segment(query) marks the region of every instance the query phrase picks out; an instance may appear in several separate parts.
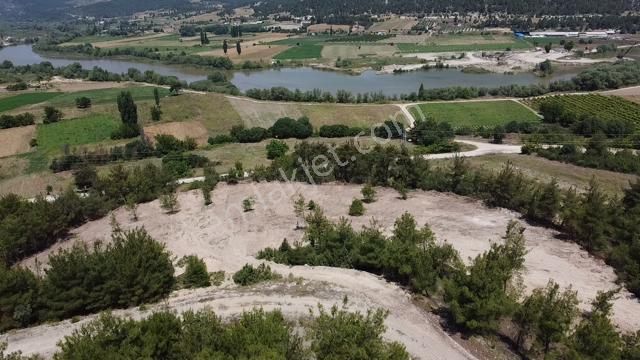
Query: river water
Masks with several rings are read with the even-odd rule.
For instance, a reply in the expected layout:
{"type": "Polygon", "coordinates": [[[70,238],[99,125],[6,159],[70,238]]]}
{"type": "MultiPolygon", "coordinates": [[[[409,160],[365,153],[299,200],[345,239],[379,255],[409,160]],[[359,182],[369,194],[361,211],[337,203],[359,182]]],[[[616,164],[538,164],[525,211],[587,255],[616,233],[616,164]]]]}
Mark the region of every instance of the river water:
{"type": "MultiPolygon", "coordinates": [[[[382,91],[386,95],[397,95],[416,91],[421,83],[426,88],[439,88],[457,86],[495,87],[512,84],[525,85],[569,78],[575,74],[564,74],[542,79],[530,73],[522,73],[510,75],[494,73],[474,74],[464,73],[456,69],[448,69],[410,72],[397,74],[378,74],[374,71],[366,71],[358,76],[339,72],[318,70],[308,67],[297,68],[284,68],[253,71],[237,71],[232,74],[231,81],[242,91],[253,88],[268,88],[280,86],[292,89],[311,90],[316,88],[333,92],[342,89],[357,93],[382,91]]],[[[98,66],[113,73],[125,73],[130,68],[136,68],[142,72],[152,70],[162,75],[175,76],[184,81],[191,82],[206,78],[206,71],[187,68],[183,66],[175,66],[114,59],[74,59],[70,57],[54,57],[35,53],[29,44],[4,48],[0,50],[0,61],[9,60],[16,65],[25,65],[48,61],[57,67],[79,62],[86,70],[98,66]]]]}

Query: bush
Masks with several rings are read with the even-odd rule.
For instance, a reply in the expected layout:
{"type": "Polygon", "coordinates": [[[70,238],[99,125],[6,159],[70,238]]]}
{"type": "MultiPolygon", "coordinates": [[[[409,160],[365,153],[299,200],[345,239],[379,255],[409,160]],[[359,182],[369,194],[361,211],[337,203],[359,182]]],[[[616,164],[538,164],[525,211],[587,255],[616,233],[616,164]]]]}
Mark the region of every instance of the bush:
{"type": "Polygon", "coordinates": [[[197,145],[196,141],[192,138],[188,137],[184,140],[180,140],[172,135],[164,134],[160,134],[155,136],[155,144],[156,152],[161,155],[166,155],[173,152],[178,152],[191,151],[196,149],[197,145]]]}
{"type": "Polygon", "coordinates": [[[318,135],[321,137],[330,138],[337,138],[344,137],[355,136],[364,131],[365,130],[357,127],[349,127],[345,125],[337,124],[339,125],[324,125],[320,127],[318,135]]]}
{"type": "Polygon", "coordinates": [[[233,282],[241,286],[246,286],[255,284],[266,281],[275,280],[282,277],[278,274],[273,272],[269,266],[262,263],[258,267],[254,268],[253,266],[248,264],[244,265],[242,269],[237,272],[233,275],[233,282]]]}
{"type": "Polygon", "coordinates": [[[5,129],[9,128],[26,126],[35,124],[35,118],[33,114],[29,113],[25,113],[17,115],[0,115],[0,129],[5,129]]]}
{"type": "Polygon", "coordinates": [[[267,158],[272,160],[281,157],[285,155],[289,149],[288,145],[284,142],[279,140],[271,140],[271,142],[270,143],[266,145],[267,154],[267,158]]]}
{"type": "Polygon", "coordinates": [[[351,216],[360,216],[364,215],[365,209],[364,210],[364,205],[362,201],[358,199],[354,199],[351,204],[349,210],[348,214],[351,216]]]}
{"type": "Polygon", "coordinates": [[[92,103],[90,98],[86,97],[82,96],[84,97],[79,97],[75,99],[75,103],[77,108],[81,109],[85,109],[91,107],[92,103]]]}
{"type": "Polygon", "coordinates": [[[363,201],[366,203],[372,203],[376,201],[376,192],[372,185],[371,184],[367,184],[362,188],[361,192],[363,196],[363,201]]]}
{"type": "Polygon", "coordinates": [[[184,274],[180,277],[180,281],[182,285],[186,288],[194,288],[207,287],[211,285],[210,277],[205,262],[196,256],[187,256],[182,259],[180,265],[184,264],[186,266],[184,274]]]}
{"type": "Polygon", "coordinates": [[[18,91],[27,90],[28,88],[28,84],[22,81],[17,83],[8,85],[6,86],[7,91],[18,91]]]}
{"type": "Polygon", "coordinates": [[[50,106],[46,106],[44,109],[44,116],[43,120],[44,124],[54,123],[59,121],[62,120],[63,116],[62,112],[59,110],[55,108],[50,106]]]}
{"type": "Polygon", "coordinates": [[[168,194],[164,194],[160,196],[160,200],[161,208],[167,212],[168,214],[172,214],[177,212],[179,209],[179,205],[178,201],[177,196],[174,192],[169,192],[168,194]]]}
{"type": "Polygon", "coordinates": [[[152,121],[161,121],[162,111],[160,107],[161,106],[152,106],[150,110],[151,116],[152,121]]]}
{"type": "Polygon", "coordinates": [[[231,143],[235,141],[235,140],[232,136],[224,134],[220,134],[222,135],[217,135],[214,137],[209,137],[208,142],[211,145],[222,144],[231,143]]]}
{"type": "Polygon", "coordinates": [[[313,128],[307,117],[302,117],[297,120],[286,117],[278,119],[270,129],[271,134],[274,138],[281,139],[295,138],[300,139],[305,139],[309,137],[313,134],[313,128]]]}
{"type": "Polygon", "coordinates": [[[250,198],[246,198],[242,201],[242,205],[244,212],[249,212],[254,210],[253,205],[254,207],[255,201],[252,197],[248,197],[250,198]]]}
{"type": "Polygon", "coordinates": [[[234,138],[241,143],[254,143],[259,142],[265,139],[270,137],[268,130],[264,128],[260,127],[254,127],[246,130],[243,126],[234,126],[231,131],[230,135],[234,138]]]}
{"type": "Polygon", "coordinates": [[[111,133],[111,140],[128,139],[137,137],[140,133],[140,128],[138,124],[128,124],[124,123],[120,125],[118,129],[111,133]]]}

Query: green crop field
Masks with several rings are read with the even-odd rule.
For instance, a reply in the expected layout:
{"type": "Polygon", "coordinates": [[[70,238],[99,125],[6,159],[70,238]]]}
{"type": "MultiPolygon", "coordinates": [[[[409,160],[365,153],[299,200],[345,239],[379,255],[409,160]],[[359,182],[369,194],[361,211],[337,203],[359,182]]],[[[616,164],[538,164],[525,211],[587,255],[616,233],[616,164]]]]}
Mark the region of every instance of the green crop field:
{"type": "Polygon", "coordinates": [[[519,40],[514,40],[513,42],[501,43],[490,43],[468,44],[446,44],[441,45],[435,44],[429,44],[421,45],[405,43],[398,43],[397,45],[400,51],[404,53],[438,52],[452,52],[475,51],[504,51],[508,49],[514,50],[519,49],[526,49],[531,48],[531,44],[525,41],[519,40]]]}
{"type": "Polygon", "coordinates": [[[421,118],[420,110],[424,115],[432,117],[438,121],[444,121],[450,123],[454,128],[465,127],[476,128],[480,126],[491,127],[498,125],[503,125],[512,121],[525,122],[536,122],[540,121],[539,117],[530,110],[518,102],[509,100],[502,101],[494,101],[435,103],[426,103],[418,105],[419,110],[415,107],[410,108],[412,115],[417,119],[421,118]]]}
{"type": "MultiPolygon", "coordinates": [[[[109,103],[116,103],[118,95],[123,91],[128,91],[133,95],[134,100],[139,101],[154,99],[153,91],[154,87],[150,86],[132,86],[134,87],[122,88],[116,88],[92,90],[62,94],[49,101],[51,105],[61,107],[71,107],[75,106],[75,99],[81,97],[87,97],[92,100],[92,104],[109,103]]],[[[169,94],[169,90],[164,88],[159,88],[161,97],[167,96],[169,94]]]]}
{"type": "Polygon", "coordinates": [[[107,115],[96,114],[88,117],[62,121],[57,123],[39,125],[37,131],[38,151],[49,152],[54,152],[62,149],[65,145],[74,146],[95,143],[110,139],[111,133],[119,127],[120,123],[117,119],[107,115]]]}
{"type": "Polygon", "coordinates": [[[274,45],[287,45],[291,46],[296,45],[309,45],[321,43],[328,41],[335,38],[331,36],[327,35],[319,35],[317,36],[312,36],[292,37],[284,39],[278,40],[269,43],[267,44],[274,45]]]}
{"type": "Polygon", "coordinates": [[[537,98],[531,101],[531,106],[537,109],[542,102],[559,102],[568,110],[579,114],[592,115],[604,121],[622,120],[631,121],[640,127],[640,105],[617,96],[606,96],[595,94],[589,94],[587,95],[566,95],[537,98]]]}
{"type": "Polygon", "coordinates": [[[292,47],[279,54],[274,57],[274,59],[283,60],[313,59],[321,58],[321,55],[323,47],[322,45],[305,44],[300,46],[292,47]]]}
{"type": "Polygon", "coordinates": [[[8,111],[24,106],[28,105],[37,104],[54,98],[60,95],[62,93],[48,92],[40,92],[38,93],[27,93],[8,97],[0,99],[0,112],[8,111]]]}

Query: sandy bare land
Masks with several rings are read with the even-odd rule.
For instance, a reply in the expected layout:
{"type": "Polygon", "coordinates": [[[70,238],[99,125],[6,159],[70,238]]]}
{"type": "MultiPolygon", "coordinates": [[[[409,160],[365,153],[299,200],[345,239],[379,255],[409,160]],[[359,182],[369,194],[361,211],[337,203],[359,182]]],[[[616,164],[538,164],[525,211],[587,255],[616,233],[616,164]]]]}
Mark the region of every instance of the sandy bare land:
{"type": "MultiPolygon", "coordinates": [[[[328,216],[335,220],[346,215],[351,200],[359,195],[360,187],[338,184],[318,186],[283,183],[252,183],[235,186],[221,185],[213,192],[213,205],[205,208],[199,191],[180,194],[181,212],[164,216],[157,201],[140,206],[138,213],[140,221],[136,223],[130,222],[128,213],[122,209],[114,212],[123,229],[144,226],[154,238],[166,244],[169,250],[178,257],[193,254],[203,257],[211,270],[237,271],[246,262],[257,263],[254,257],[262,248],[278,246],[285,237],[292,243],[301,239],[302,231],[296,231],[291,199],[298,191],[324,208],[328,216]],[[256,210],[245,214],[241,208],[241,201],[252,195],[256,200],[256,210]]],[[[519,217],[516,213],[502,209],[488,209],[477,201],[453,195],[422,191],[412,192],[408,201],[398,200],[396,191],[378,188],[379,201],[368,205],[365,216],[350,219],[356,229],[368,224],[374,217],[386,233],[390,231],[396,218],[406,211],[412,213],[419,224],[429,223],[440,241],[450,242],[459,250],[464,260],[488,250],[492,241],[498,241],[503,234],[509,221],[519,217]]],[[[556,240],[556,231],[528,225],[526,230],[528,252],[524,282],[528,290],[546,285],[548,279],[553,279],[563,286],[571,286],[577,290],[584,309],[599,290],[616,288],[614,271],[572,243],[556,240]]],[[[287,271],[310,280],[325,281],[343,286],[354,285],[353,289],[365,289],[363,281],[355,281],[346,275],[354,272],[341,269],[325,269],[321,271],[308,267],[294,267],[287,271]]],[[[640,303],[627,292],[623,292],[614,304],[614,320],[622,330],[640,329],[640,303]]],[[[105,218],[80,227],[73,234],[88,242],[107,238],[110,231],[109,219],[105,218]]],[[[71,246],[71,241],[58,244],[37,257],[40,262],[46,262],[47,253],[71,246]]],[[[376,280],[370,286],[382,286],[383,280],[376,280]]],[[[24,261],[25,265],[32,266],[34,262],[33,258],[24,261]]]]}
{"type": "Polygon", "coordinates": [[[640,86],[635,86],[631,87],[601,92],[606,95],[612,95],[619,96],[627,100],[640,104],[640,86]]]}
{"type": "Polygon", "coordinates": [[[29,142],[35,137],[36,129],[36,125],[31,125],[29,126],[19,127],[0,130],[0,158],[14,155],[27,152],[31,149],[29,142]]]}
{"type": "Polygon", "coordinates": [[[156,135],[163,134],[168,135],[172,135],[180,140],[184,140],[188,137],[196,140],[199,146],[207,145],[208,135],[208,130],[200,121],[186,121],[184,122],[171,122],[156,124],[144,127],[144,132],[147,137],[153,141],[156,135]]]}

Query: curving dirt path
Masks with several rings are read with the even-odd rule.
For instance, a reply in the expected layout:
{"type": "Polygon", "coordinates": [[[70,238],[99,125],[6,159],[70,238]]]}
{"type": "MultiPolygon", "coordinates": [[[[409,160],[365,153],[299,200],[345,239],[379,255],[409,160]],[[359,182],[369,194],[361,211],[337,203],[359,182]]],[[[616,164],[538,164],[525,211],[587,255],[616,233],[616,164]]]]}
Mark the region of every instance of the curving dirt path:
{"type": "MultiPolygon", "coordinates": [[[[141,205],[138,210],[139,222],[132,222],[124,209],[115,210],[115,217],[124,229],[144,226],[154,238],[164,243],[176,257],[195,254],[203,258],[211,271],[224,270],[229,274],[238,270],[246,263],[260,263],[254,257],[262,248],[278,246],[285,237],[292,243],[301,240],[303,233],[295,230],[296,221],[291,200],[298,192],[321,206],[333,221],[345,216],[352,199],[361,196],[359,186],[333,184],[317,186],[298,183],[249,183],[235,186],[220,184],[212,194],[213,205],[205,208],[200,192],[194,191],[180,194],[179,199],[182,210],[174,215],[163,214],[157,201],[141,205]],[[242,212],[241,202],[250,195],[256,199],[255,211],[242,212]]],[[[225,308],[248,309],[257,305],[280,307],[293,317],[317,302],[325,304],[340,303],[345,293],[357,309],[380,307],[390,310],[387,337],[404,343],[412,354],[420,359],[463,359],[472,357],[456,343],[426,314],[412,303],[408,294],[396,286],[372,275],[352,270],[306,266],[288,267],[272,264],[276,271],[305,279],[316,290],[302,291],[293,287],[273,295],[258,289],[253,296],[236,289],[206,289],[193,292],[180,292],[168,301],[168,307],[179,310],[210,305],[216,310],[225,308]]],[[[452,243],[465,260],[487,250],[492,241],[498,241],[503,234],[509,221],[519,216],[515,213],[502,209],[488,209],[478,201],[454,195],[419,191],[411,192],[408,201],[398,200],[396,191],[378,188],[378,201],[367,205],[364,217],[348,218],[356,229],[370,224],[373,218],[384,232],[389,233],[396,218],[407,211],[413,214],[419,224],[429,224],[439,240],[452,243]]],[[[608,290],[616,287],[616,277],[612,269],[571,243],[557,240],[555,231],[539,227],[526,226],[527,245],[526,270],[522,276],[527,290],[546,285],[548,279],[554,279],[562,286],[571,286],[578,291],[582,308],[586,309],[598,290],[608,290]]],[[[54,343],[78,325],[67,323],[48,325],[9,333],[9,350],[52,353],[54,343]]],[[[614,304],[614,320],[622,330],[640,329],[640,303],[624,291],[614,304]]],[[[74,233],[79,239],[89,242],[108,238],[110,232],[109,217],[80,226],[74,233]]],[[[70,247],[72,243],[68,240],[37,256],[40,263],[46,263],[47,254],[57,249],[70,247]]],[[[34,267],[34,257],[24,261],[23,265],[34,267]]]]}

